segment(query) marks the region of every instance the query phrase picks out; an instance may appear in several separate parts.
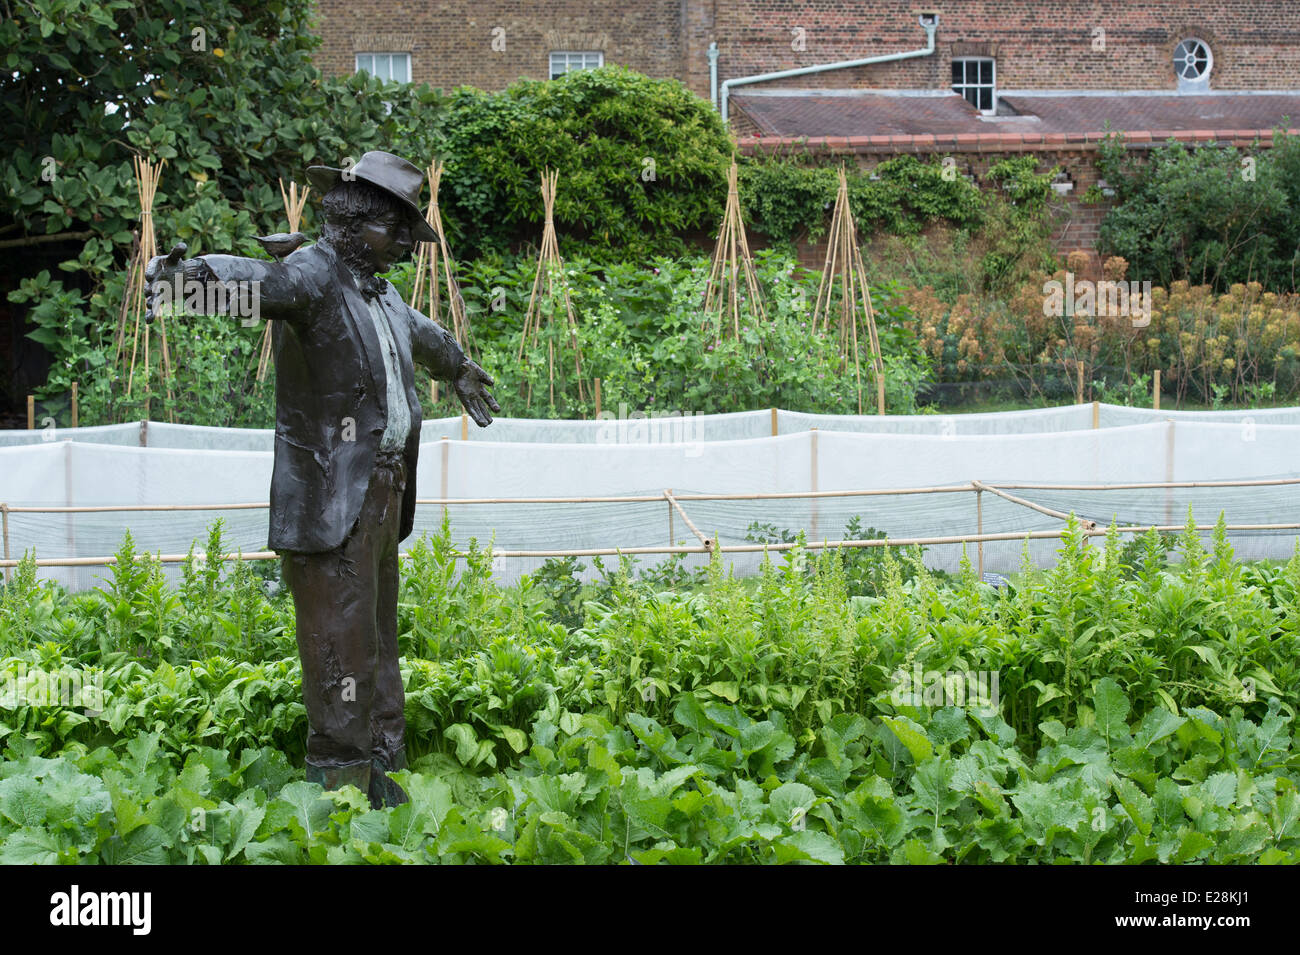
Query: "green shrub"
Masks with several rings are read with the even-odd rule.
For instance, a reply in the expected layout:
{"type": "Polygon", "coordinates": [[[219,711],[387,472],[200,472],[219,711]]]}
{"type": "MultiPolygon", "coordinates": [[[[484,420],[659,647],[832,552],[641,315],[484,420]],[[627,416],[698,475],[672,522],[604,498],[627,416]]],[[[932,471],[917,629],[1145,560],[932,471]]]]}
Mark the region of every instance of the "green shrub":
{"type": "Polygon", "coordinates": [[[1101,145],[1098,161],[1100,172],[1115,192],[1115,204],[1102,221],[1099,246],[1104,253],[1122,256],[1130,262],[1129,277],[1167,286],[1178,279],[1224,291],[1233,284],[1256,281],[1273,291],[1295,291],[1300,240],[1300,139],[1278,129],[1271,149],[1242,150],[1214,145],[1191,148],[1172,140],[1141,159],[1126,150],[1118,136],[1108,137],[1101,145]]]}

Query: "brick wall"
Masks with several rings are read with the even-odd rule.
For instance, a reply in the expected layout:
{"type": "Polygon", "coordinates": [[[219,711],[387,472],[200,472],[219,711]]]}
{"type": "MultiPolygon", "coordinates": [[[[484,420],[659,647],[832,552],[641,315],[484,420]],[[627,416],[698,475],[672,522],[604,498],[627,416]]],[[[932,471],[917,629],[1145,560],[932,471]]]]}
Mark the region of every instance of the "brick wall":
{"type": "Polygon", "coordinates": [[[709,95],[708,42],[718,43],[720,79],[923,48],[926,34],[916,21],[919,10],[934,10],[940,14],[934,56],[766,82],[753,88],[945,88],[950,84],[952,56],[957,54],[995,56],[999,89],[1175,89],[1171,53],[1180,41],[1192,35],[1208,43],[1215,60],[1209,81],[1212,89],[1300,89],[1300,4],[1247,0],[1152,0],[1143,3],[1105,4],[1081,0],[927,2],[923,0],[802,0],[793,3],[764,0],[720,0],[688,4],[687,85],[702,95],[709,95]],[[1093,48],[1103,37],[1096,30],[1104,30],[1104,49],[1093,48]]]}
{"type": "Polygon", "coordinates": [[[709,96],[708,43],[718,42],[720,79],[920,48],[926,39],[916,17],[921,9],[941,14],[934,56],[765,83],[760,88],[809,87],[946,88],[953,54],[995,56],[999,88],[1075,89],[1086,88],[1163,90],[1176,88],[1170,57],[1179,40],[1193,35],[1209,43],[1214,57],[1212,89],[1300,89],[1300,4],[1273,0],[1164,0],[1103,4],[1088,0],[641,0],[635,4],[571,0],[404,0],[382,4],[352,0],[317,0],[317,26],[324,40],[316,60],[329,75],[352,72],[355,52],[411,52],[413,80],[447,88],[463,83],[496,90],[521,77],[546,78],[549,52],[560,49],[601,50],[606,59],[654,76],[680,78],[701,96],[709,96]],[[504,30],[505,50],[493,49],[493,29],[504,30]]]}
{"type": "Polygon", "coordinates": [[[678,0],[641,0],[634,4],[583,2],[576,0],[446,0],[439,2],[358,3],[351,0],[317,0],[317,28],[324,41],[315,58],[319,67],[330,76],[354,72],[357,52],[410,52],[412,79],[446,89],[465,84],[491,90],[501,89],[521,78],[548,79],[550,53],[558,50],[603,52],[606,64],[620,64],[657,78],[682,76],[683,4],[678,0]]]}

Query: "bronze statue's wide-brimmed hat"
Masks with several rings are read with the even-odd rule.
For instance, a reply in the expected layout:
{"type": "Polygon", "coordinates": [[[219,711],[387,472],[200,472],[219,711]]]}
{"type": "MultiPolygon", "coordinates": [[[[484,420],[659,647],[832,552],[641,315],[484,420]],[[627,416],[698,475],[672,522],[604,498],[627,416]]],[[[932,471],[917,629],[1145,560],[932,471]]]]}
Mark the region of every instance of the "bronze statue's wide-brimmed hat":
{"type": "Polygon", "coordinates": [[[419,206],[420,193],[424,182],[422,173],[415,165],[393,154],[382,151],[369,151],[347,170],[324,166],[312,166],[307,169],[308,180],[323,196],[343,179],[345,171],[350,178],[364,181],[393,195],[412,214],[414,237],[418,241],[434,242],[438,240],[438,235],[429,225],[419,206]]]}

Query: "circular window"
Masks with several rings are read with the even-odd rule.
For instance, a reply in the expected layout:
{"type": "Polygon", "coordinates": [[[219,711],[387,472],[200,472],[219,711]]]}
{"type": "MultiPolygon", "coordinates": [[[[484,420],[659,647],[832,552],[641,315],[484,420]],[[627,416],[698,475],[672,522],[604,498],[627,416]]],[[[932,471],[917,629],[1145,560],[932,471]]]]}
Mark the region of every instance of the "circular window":
{"type": "Polygon", "coordinates": [[[1179,43],[1174,52],[1173,59],[1176,76],[1181,80],[1194,81],[1206,78],[1210,72],[1213,62],[1212,54],[1207,44],[1198,39],[1188,38],[1179,43]]]}

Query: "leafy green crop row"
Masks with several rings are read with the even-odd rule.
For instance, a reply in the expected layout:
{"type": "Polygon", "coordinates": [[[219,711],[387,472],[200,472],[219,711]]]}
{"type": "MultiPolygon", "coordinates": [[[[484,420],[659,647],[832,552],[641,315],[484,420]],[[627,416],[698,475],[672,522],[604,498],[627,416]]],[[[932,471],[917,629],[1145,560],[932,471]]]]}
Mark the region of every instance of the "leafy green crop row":
{"type": "Polygon", "coordinates": [[[628,560],[593,584],[577,584],[572,563],[557,563],[510,589],[492,583],[490,553],[473,546],[457,567],[449,532],[417,541],[404,568],[399,628],[407,695],[411,806],[372,813],[358,793],[325,794],[300,779],[305,724],[289,604],[245,567],[223,567],[219,527],[209,542],[210,560],[190,562],[176,591],[127,543],[105,589],[72,597],[35,581],[30,562],[0,595],[0,861],[566,861],[617,862],[1296,861],[1298,759],[1291,731],[1297,701],[1296,630],[1300,615],[1300,555],[1284,567],[1236,564],[1221,529],[1208,552],[1196,534],[1090,547],[1071,523],[1054,569],[1026,569],[997,591],[970,571],[940,579],[914,551],[790,552],[749,581],[729,577],[716,562],[692,580],[668,565],[637,579],[628,560]],[[31,695],[43,675],[74,670],[103,690],[94,707],[31,695]],[[994,700],[952,699],[953,684],[973,674],[992,674],[994,700]],[[924,693],[900,695],[900,674],[924,674],[924,693]]]}
{"type": "MultiPolygon", "coordinates": [[[[1050,741],[1031,761],[1015,746],[1015,732],[1002,719],[951,707],[872,720],[844,713],[822,726],[811,745],[800,748],[779,717],[755,721],[737,708],[681,694],[671,727],[637,713],[619,727],[598,714],[561,711],[553,697],[531,726],[531,744],[516,769],[476,775],[455,758],[437,753],[397,777],[413,799],[401,808],[372,811],[358,789],[323,794],[317,785],[297,780],[282,754],[269,748],[243,750],[236,766],[223,749],[198,749],[178,768],[155,734],[136,735],[120,757],[107,747],[51,760],[33,756],[0,764],[0,863],[103,862],[107,863],[672,862],[1193,862],[1294,862],[1300,859],[1300,807],[1288,719],[1274,703],[1261,723],[1196,707],[1179,717],[1161,708],[1130,724],[1130,701],[1109,677],[1097,684],[1094,725],[1069,729],[1055,720],[1043,724],[1050,741]]],[[[473,761],[475,746],[462,738],[456,756],[473,761]]]]}

